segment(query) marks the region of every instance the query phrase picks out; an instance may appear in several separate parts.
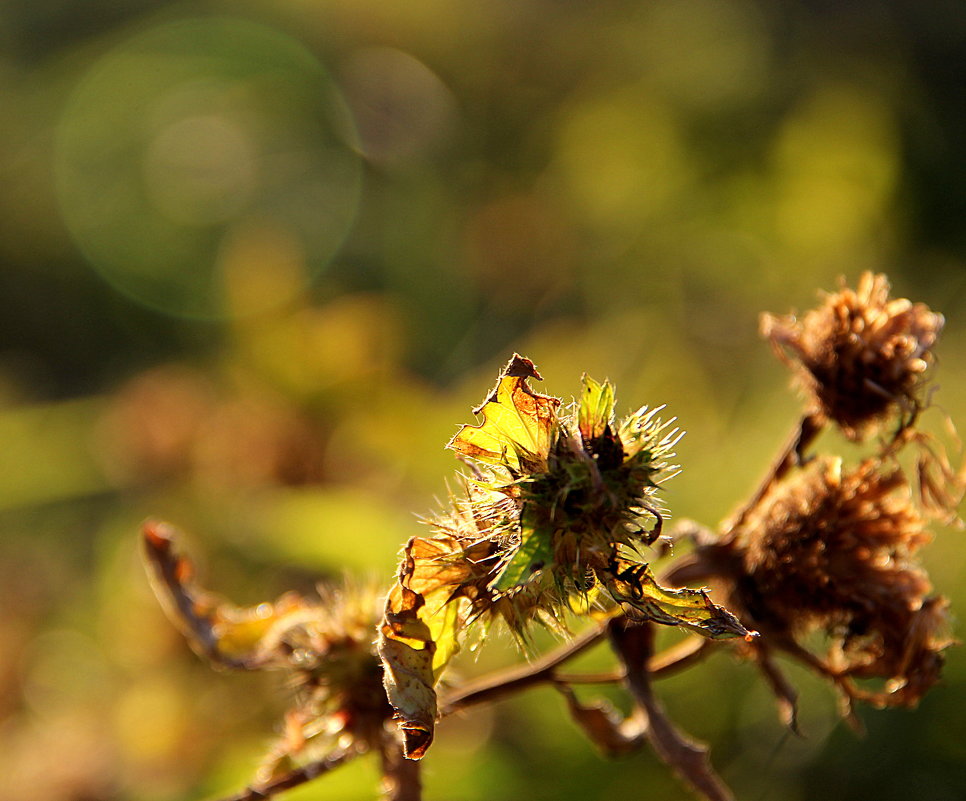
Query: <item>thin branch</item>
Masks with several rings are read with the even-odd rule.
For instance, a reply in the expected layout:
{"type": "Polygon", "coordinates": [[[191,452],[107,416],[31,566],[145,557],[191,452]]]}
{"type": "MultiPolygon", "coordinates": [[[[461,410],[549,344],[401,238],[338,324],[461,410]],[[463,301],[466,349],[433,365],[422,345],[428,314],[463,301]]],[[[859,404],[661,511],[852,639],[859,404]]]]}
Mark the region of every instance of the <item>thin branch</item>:
{"type": "Polygon", "coordinates": [[[685,669],[702,660],[712,651],[712,641],[701,636],[692,636],[672,646],[649,658],[647,670],[652,680],[666,677],[685,669]]]}
{"type": "Polygon", "coordinates": [[[236,794],[221,799],[218,801],[264,801],[283,791],[296,787],[313,780],[337,768],[363,753],[363,749],[356,746],[338,750],[325,757],[289,771],[257,786],[251,786],[236,794]]]}
{"type": "Polygon", "coordinates": [[[566,674],[554,672],[550,680],[555,684],[564,685],[599,684],[606,684],[622,682],[625,678],[626,674],[622,669],[603,672],[584,674],[566,674]]]}
{"type": "Polygon", "coordinates": [[[613,650],[627,668],[627,685],[646,721],[644,733],[657,755],[677,773],[679,777],[709,801],[734,801],[733,795],[711,766],[707,746],[692,739],[674,726],[653,693],[647,668],[652,653],[653,641],[653,625],[616,620],[609,625],[609,637],[613,650]]]}
{"type": "Polygon", "coordinates": [[[861,701],[876,705],[881,704],[881,698],[878,694],[865,692],[857,687],[850,677],[833,668],[820,658],[796,642],[788,636],[774,645],[800,661],[821,677],[831,680],[840,693],[840,714],[856,734],[863,735],[865,728],[856,710],[856,702],[861,701]]]}
{"type": "Polygon", "coordinates": [[[482,703],[494,701],[537,684],[553,680],[553,675],[556,668],[587,650],[601,641],[606,637],[606,626],[585,630],[574,639],[531,664],[500,671],[472,682],[446,696],[440,704],[441,715],[443,716],[467,707],[482,703]]]}
{"type": "Polygon", "coordinates": [[[802,417],[776,458],[774,460],[754,493],[726,524],[723,530],[727,532],[735,531],[745,522],[748,516],[775,484],[794,467],[804,464],[806,460],[804,454],[805,449],[814,441],[824,428],[824,420],[818,415],[813,413],[802,417]]]}
{"type": "Polygon", "coordinates": [[[753,651],[758,666],[775,695],[781,721],[794,733],[799,736],[803,736],[798,724],[797,707],[797,692],[774,661],[768,648],[763,644],[757,644],[753,651]]]}
{"type": "MultiPolygon", "coordinates": [[[[440,704],[441,717],[475,705],[499,700],[543,683],[564,684],[593,684],[619,682],[627,677],[622,669],[594,674],[564,674],[557,672],[557,668],[599,642],[606,636],[606,628],[588,629],[571,642],[546,655],[532,664],[499,671],[467,684],[445,697],[440,704]]],[[[653,656],[648,663],[648,671],[654,679],[667,677],[704,659],[711,652],[712,642],[702,637],[691,637],[653,656]]]]}

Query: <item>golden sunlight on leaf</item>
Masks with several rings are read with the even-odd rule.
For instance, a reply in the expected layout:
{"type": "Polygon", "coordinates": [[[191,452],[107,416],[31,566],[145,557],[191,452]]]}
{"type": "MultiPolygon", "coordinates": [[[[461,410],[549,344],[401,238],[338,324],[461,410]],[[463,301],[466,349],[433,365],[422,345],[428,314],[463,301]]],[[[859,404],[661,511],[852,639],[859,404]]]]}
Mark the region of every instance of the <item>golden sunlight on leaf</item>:
{"type": "Polygon", "coordinates": [[[613,570],[606,583],[610,595],[623,606],[630,617],[649,620],[666,625],[681,626],[713,639],[743,637],[750,642],[758,633],[749,631],[726,609],[714,603],[704,590],[662,588],[654,578],[648,566],[617,558],[613,570]]]}
{"type": "Polygon", "coordinates": [[[485,463],[504,466],[515,472],[524,469],[531,473],[545,464],[554,435],[559,399],[534,393],[527,383],[529,378],[541,379],[532,362],[515,353],[503,371],[494,389],[474,413],[483,415],[485,421],[478,425],[464,425],[447,445],[459,454],[485,463]]]}
{"type": "Polygon", "coordinates": [[[174,622],[196,652],[216,664],[232,668],[253,669],[264,665],[257,647],[264,636],[280,616],[292,611],[265,604],[245,609],[233,606],[196,585],[193,563],[175,549],[176,532],[168,525],[149,520],[143,527],[143,541],[146,562],[154,591],[169,617],[174,622]]]}
{"type": "Polygon", "coordinates": [[[413,759],[421,758],[432,741],[437,711],[435,685],[442,670],[459,648],[457,637],[465,612],[458,603],[450,603],[461,585],[470,577],[472,569],[470,561],[453,559],[455,546],[442,543],[441,539],[412,538],[407,545],[398,581],[389,594],[377,649],[384,665],[384,681],[389,700],[396,711],[396,719],[404,735],[406,755],[413,759]]]}
{"type": "Polygon", "coordinates": [[[609,382],[599,383],[585,374],[582,379],[583,389],[579,410],[579,430],[584,442],[590,442],[603,435],[613,416],[614,408],[614,392],[613,387],[609,382]]]}

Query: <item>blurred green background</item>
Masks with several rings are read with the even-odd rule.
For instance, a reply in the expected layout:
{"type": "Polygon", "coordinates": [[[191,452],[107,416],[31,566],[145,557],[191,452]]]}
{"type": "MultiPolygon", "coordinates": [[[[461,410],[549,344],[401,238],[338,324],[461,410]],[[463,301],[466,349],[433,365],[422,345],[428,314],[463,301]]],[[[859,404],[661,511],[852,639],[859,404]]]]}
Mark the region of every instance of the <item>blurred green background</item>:
{"type": "MultiPolygon", "coordinates": [[[[7,0],[0,9],[0,788],[8,801],[194,800],[243,787],[270,740],[289,691],[268,676],[215,674],[193,657],[154,603],[138,558],[135,532],[147,515],[181,526],[211,586],[246,604],[350,571],[390,582],[399,549],[434,505],[457,464],[443,446],[515,350],[536,361],[549,393],[571,397],[583,371],[616,382],[620,411],[664,402],[689,433],[678,448],[684,472],[667,487],[671,512],[714,524],[752,488],[799,408],[785,373],[756,333],[759,312],[810,308],[819,290],[867,269],[889,272],[896,290],[945,313],[936,402],[966,426],[966,5],[958,2],[450,0],[210,2],[7,0]]],[[[869,734],[861,741],[837,723],[832,692],[793,666],[807,739],[787,737],[755,672],[723,652],[659,689],[678,723],[713,746],[714,762],[742,800],[961,798],[966,784],[966,655],[951,649],[945,680],[916,711],[863,712],[869,734]]],[[[425,766],[429,800],[680,798],[686,793],[648,751],[616,763],[601,760],[567,720],[559,699],[547,689],[445,723],[425,766]]],[[[965,608],[963,534],[942,530],[924,557],[937,587],[965,608]]],[[[376,767],[365,760],[287,796],[294,800],[375,798],[376,767]]],[[[458,668],[467,676],[514,660],[510,648],[492,641],[458,668]]]]}

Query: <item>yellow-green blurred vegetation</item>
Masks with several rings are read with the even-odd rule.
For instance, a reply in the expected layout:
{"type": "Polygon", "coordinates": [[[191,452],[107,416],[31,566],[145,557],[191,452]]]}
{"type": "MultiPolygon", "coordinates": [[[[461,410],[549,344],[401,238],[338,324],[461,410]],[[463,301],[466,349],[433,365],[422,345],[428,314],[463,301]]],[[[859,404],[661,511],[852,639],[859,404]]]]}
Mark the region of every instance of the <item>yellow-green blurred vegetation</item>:
{"type": "MultiPolygon", "coordinates": [[[[213,2],[8,0],[0,10],[0,796],[11,801],[194,800],[243,787],[269,744],[290,691],[262,675],[216,674],[190,653],[153,598],[138,557],[136,530],[147,515],[182,527],[210,586],[245,604],[349,572],[391,580],[399,551],[459,465],[443,447],[515,350],[532,358],[546,379],[538,390],[570,398],[583,372],[616,383],[619,412],[664,402],[688,434],[677,449],[684,472],[666,486],[671,513],[713,525],[752,489],[798,411],[786,374],[757,333],[758,313],[808,309],[819,290],[867,269],[889,273],[896,294],[925,302],[948,318],[938,354],[936,403],[966,427],[966,6],[958,2],[859,2],[476,0],[213,2]]],[[[966,655],[952,648],[944,681],[916,711],[862,712],[869,734],[858,740],[838,722],[831,691],[793,665],[807,739],[787,735],[755,670],[733,662],[726,650],[658,688],[678,724],[712,745],[714,763],[741,799],[959,799],[966,784],[966,655]]],[[[674,798],[687,793],[649,752],[616,762],[603,761],[567,720],[561,699],[546,689],[444,722],[424,770],[430,800],[674,798]]],[[[937,588],[966,610],[966,541],[942,530],[924,556],[937,588]]],[[[363,760],[288,795],[294,801],[374,798],[377,769],[363,760]]],[[[478,657],[464,655],[456,670],[467,676],[517,659],[508,642],[492,637],[478,657]]]]}

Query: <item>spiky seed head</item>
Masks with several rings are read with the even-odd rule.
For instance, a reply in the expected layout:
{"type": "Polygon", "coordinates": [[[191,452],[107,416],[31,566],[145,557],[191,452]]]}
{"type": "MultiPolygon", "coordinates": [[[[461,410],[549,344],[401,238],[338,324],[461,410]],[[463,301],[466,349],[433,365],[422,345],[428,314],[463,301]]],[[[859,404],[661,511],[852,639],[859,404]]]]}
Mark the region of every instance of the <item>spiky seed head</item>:
{"type": "Polygon", "coordinates": [[[924,376],[933,359],[932,349],[944,324],[943,316],[905,298],[889,298],[890,285],[886,276],[864,272],[855,291],[842,284],[839,291],[826,296],[821,306],[808,312],[801,318],[763,314],[761,321],[761,333],[770,340],[783,360],[795,363],[798,382],[810,398],[811,410],[838,424],[850,439],[860,439],[897,411],[911,413],[921,407],[924,376]]]}

